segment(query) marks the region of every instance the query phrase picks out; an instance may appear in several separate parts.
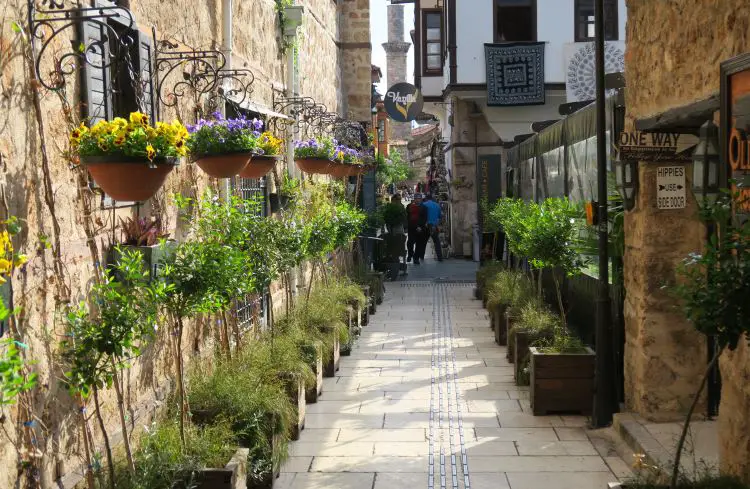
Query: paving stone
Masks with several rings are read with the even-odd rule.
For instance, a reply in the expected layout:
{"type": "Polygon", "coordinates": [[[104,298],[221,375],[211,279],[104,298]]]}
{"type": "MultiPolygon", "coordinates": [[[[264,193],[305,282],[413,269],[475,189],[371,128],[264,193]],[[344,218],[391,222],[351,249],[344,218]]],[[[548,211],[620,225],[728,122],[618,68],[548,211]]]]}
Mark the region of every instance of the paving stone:
{"type": "MultiPolygon", "coordinates": [[[[493,457],[487,456],[477,456],[470,459],[470,471],[475,472],[494,472],[501,471],[509,474],[513,472],[603,472],[610,475],[609,469],[600,456],[497,456],[493,457]]],[[[511,479],[511,488],[513,484],[511,479]]]]}
{"type": "Polygon", "coordinates": [[[324,442],[315,442],[299,441],[290,445],[290,456],[365,456],[373,454],[375,446],[374,442],[343,442],[328,441],[324,442]]]}
{"type": "Polygon", "coordinates": [[[323,398],[317,402],[306,407],[306,411],[307,415],[321,413],[327,414],[340,413],[355,414],[359,412],[361,403],[360,401],[352,401],[348,400],[340,401],[328,400],[327,398],[323,398]]]}
{"type": "Polygon", "coordinates": [[[426,472],[428,465],[428,458],[426,454],[422,456],[412,457],[380,456],[373,456],[363,457],[359,456],[335,457],[315,457],[310,468],[310,472],[387,472],[396,473],[400,472],[413,473],[417,473],[422,470],[426,472]]]}
{"type": "Polygon", "coordinates": [[[571,441],[545,442],[525,441],[524,440],[515,442],[520,455],[538,456],[545,455],[570,455],[574,456],[587,455],[598,455],[597,451],[591,442],[587,441],[571,441]]]}
{"type": "Polygon", "coordinates": [[[475,473],[471,474],[471,489],[510,489],[510,487],[506,474],[501,472],[495,472],[493,473],[475,473]]]}
{"type": "Polygon", "coordinates": [[[281,472],[308,472],[310,466],[313,459],[313,456],[289,456],[283,464],[281,468],[281,472]]]}
{"type": "Polygon", "coordinates": [[[342,428],[338,435],[338,440],[343,442],[352,441],[392,442],[421,442],[427,440],[425,429],[357,429],[342,428]]]}
{"type": "MultiPolygon", "coordinates": [[[[376,474],[373,489],[395,489],[402,488],[421,489],[427,487],[428,476],[426,470],[418,473],[385,473],[381,472],[376,474]]],[[[365,488],[356,488],[352,485],[352,489],[369,489],[369,487],[365,488]]]]}
{"type": "Polygon", "coordinates": [[[357,473],[283,473],[279,478],[274,481],[274,489],[350,489],[357,488],[364,489],[372,487],[375,474],[357,473]]]}
{"type": "Polygon", "coordinates": [[[545,441],[558,441],[557,435],[553,428],[492,428],[478,427],[474,430],[479,441],[485,438],[501,441],[520,441],[524,440],[545,441]]]}
{"type": "Polygon", "coordinates": [[[335,442],[339,436],[340,428],[318,429],[306,426],[300,435],[300,442],[321,442],[326,441],[335,442]]]}
{"type": "Polygon", "coordinates": [[[582,428],[570,428],[556,427],[555,430],[560,440],[567,441],[584,440],[588,440],[585,430],[582,428]]]}
{"type": "Polygon", "coordinates": [[[374,455],[393,456],[422,456],[429,453],[429,443],[425,441],[421,442],[378,442],[374,443],[374,455]]]}
{"type": "Polygon", "coordinates": [[[565,473],[557,472],[540,472],[531,473],[513,472],[506,473],[511,489],[538,489],[543,488],[568,489],[602,489],[607,487],[607,483],[615,481],[614,477],[608,472],[569,472],[565,473]]]}
{"type": "Polygon", "coordinates": [[[383,415],[366,415],[344,414],[337,414],[317,413],[313,414],[307,413],[305,423],[306,428],[330,428],[353,429],[374,429],[381,428],[383,423],[383,415]]]}

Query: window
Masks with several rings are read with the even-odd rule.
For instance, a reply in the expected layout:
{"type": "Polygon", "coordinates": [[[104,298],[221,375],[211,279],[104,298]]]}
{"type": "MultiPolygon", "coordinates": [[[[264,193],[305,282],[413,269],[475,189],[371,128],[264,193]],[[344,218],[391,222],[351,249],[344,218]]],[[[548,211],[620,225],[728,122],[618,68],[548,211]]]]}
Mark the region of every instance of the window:
{"type": "MultiPolygon", "coordinates": [[[[83,116],[93,123],[103,119],[110,120],[115,117],[127,117],[130,112],[140,110],[149,115],[153,124],[155,118],[152,73],[152,45],[150,37],[133,26],[129,27],[118,21],[118,17],[108,17],[106,28],[100,21],[85,21],[80,24],[81,37],[89,48],[87,53],[88,63],[84,63],[81,72],[83,116]],[[130,38],[127,55],[111,61],[110,52],[123,48],[114,34],[121,39],[130,38]]],[[[103,0],[97,0],[94,6],[111,7],[113,3],[103,0]]]]}
{"type": "MultiPolygon", "coordinates": [[[[586,42],[595,40],[595,11],[594,0],[575,0],[575,42],[586,42]]],[[[605,39],[610,41],[619,39],[618,24],[618,0],[604,0],[604,23],[605,39]]]]}
{"type": "Polygon", "coordinates": [[[443,50],[442,11],[438,10],[425,10],[423,16],[423,72],[426,74],[442,74],[443,64],[443,50]]]}
{"type": "Polygon", "coordinates": [[[537,37],[536,28],[536,0],[495,0],[495,10],[494,14],[495,18],[495,42],[535,41],[537,37]]]}

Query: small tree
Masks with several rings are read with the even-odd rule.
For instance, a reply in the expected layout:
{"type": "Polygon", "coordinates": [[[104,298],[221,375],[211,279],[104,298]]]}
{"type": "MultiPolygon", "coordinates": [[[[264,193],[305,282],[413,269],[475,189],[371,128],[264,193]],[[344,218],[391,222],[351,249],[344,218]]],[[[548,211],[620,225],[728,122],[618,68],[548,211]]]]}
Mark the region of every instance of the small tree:
{"type": "Polygon", "coordinates": [[[129,469],[135,471],[124,408],[124,400],[118,372],[128,367],[131,360],[139,356],[144,345],[153,338],[157,320],[158,304],[168,288],[163,282],[155,281],[149,282],[149,273],[144,269],[142,253],[138,250],[118,249],[120,260],[114,267],[118,277],[110,270],[106,270],[102,282],[93,286],[91,293],[92,303],[90,308],[83,303],[69,310],[66,316],[67,337],[61,344],[63,357],[69,361],[70,368],[65,375],[71,393],[86,399],[93,393],[101,428],[105,441],[111,481],[113,474],[112,456],[106,431],[99,413],[98,393],[101,388],[114,386],[116,395],[125,451],[129,469]]]}
{"type": "Polygon", "coordinates": [[[713,336],[717,343],[716,353],[707,366],[687,415],[677,447],[670,488],[675,489],[678,483],[681,454],[691,419],[711,371],[715,366],[724,349],[734,350],[743,336],[750,339],[750,255],[750,223],[738,217],[736,210],[747,201],[741,199],[740,194],[725,191],[714,204],[707,203],[702,207],[700,215],[702,221],[715,228],[702,254],[692,252],[677,271],[680,278],[676,290],[683,302],[683,308],[688,319],[698,331],[708,336],[713,336]]]}

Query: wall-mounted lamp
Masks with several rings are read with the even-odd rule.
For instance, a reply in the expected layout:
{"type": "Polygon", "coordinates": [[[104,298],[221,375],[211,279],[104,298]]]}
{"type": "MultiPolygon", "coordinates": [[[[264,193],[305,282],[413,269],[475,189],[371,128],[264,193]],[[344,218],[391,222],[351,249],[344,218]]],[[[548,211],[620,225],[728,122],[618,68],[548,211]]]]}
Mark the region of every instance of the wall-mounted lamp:
{"type": "Polygon", "coordinates": [[[616,186],[618,191],[623,199],[626,210],[630,210],[634,207],[638,186],[638,162],[635,160],[616,160],[613,162],[616,179],[616,186]]]}
{"type": "Polygon", "coordinates": [[[696,199],[702,198],[703,200],[714,201],[719,193],[719,174],[720,154],[718,144],[719,129],[713,122],[709,120],[702,125],[700,129],[700,139],[693,153],[692,159],[693,163],[693,178],[692,182],[693,192],[696,199]]]}

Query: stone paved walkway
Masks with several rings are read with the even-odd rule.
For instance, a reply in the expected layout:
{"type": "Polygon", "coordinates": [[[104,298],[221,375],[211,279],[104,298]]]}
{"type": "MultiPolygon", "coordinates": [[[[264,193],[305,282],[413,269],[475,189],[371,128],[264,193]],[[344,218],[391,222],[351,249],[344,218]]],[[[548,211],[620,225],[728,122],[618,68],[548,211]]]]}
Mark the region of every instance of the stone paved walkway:
{"type": "Polygon", "coordinates": [[[386,299],[363,332],[351,356],[343,358],[336,378],[325,379],[322,400],[308,407],[306,425],[299,442],[293,442],[290,456],[275,487],[283,489],[423,489],[533,489],[551,487],[558,489],[603,489],[619,475],[627,474],[627,467],[602,440],[588,438],[583,417],[554,416],[540,417],[531,416],[527,388],[514,385],[511,367],[505,359],[505,348],[494,343],[486,312],[472,296],[473,284],[426,281],[430,275],[441,277],[449,270],[447,279],[474,273],[472,263],[447,261],[440,264],[428,262],[419,277],[425,281],[387,283],[386,299]]]}

